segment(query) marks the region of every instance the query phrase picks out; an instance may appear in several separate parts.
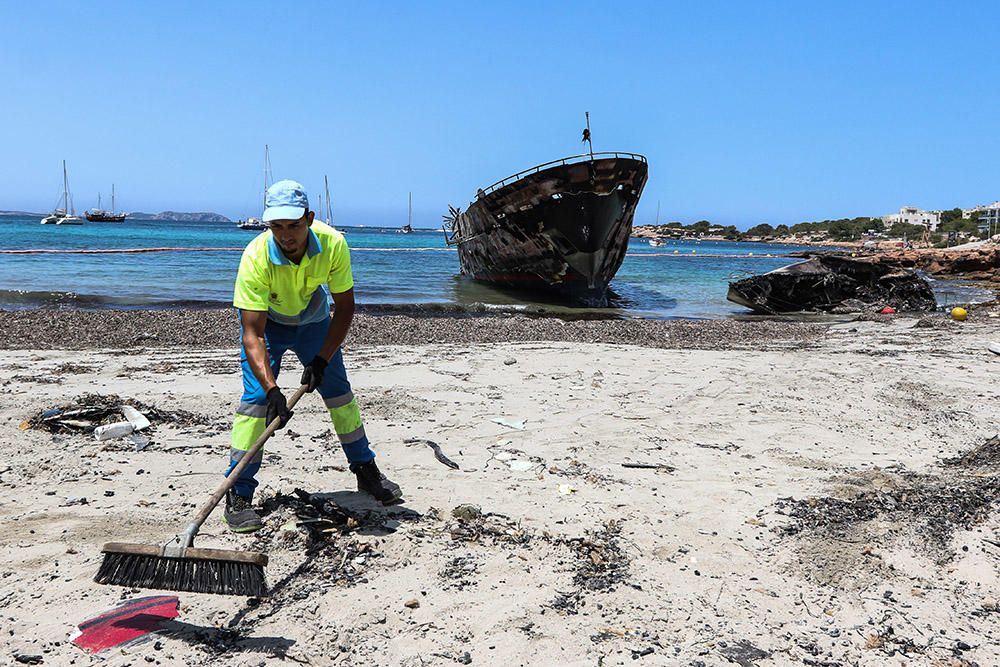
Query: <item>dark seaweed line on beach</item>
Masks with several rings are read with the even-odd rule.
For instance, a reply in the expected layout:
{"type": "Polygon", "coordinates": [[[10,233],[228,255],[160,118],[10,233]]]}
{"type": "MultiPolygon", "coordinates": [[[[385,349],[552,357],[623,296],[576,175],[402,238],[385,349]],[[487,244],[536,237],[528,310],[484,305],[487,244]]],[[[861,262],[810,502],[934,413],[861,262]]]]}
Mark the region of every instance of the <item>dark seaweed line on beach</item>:
{"type": "MultiPolygon", "coordinates": [[[[547,342],[622,344],[653,348],[686,349],[783,349],[816,341],[827,331],[825,325],[791,322],[719,320],[591,320],[569,321],[553,318],[530,318],[522,316],[424,317],[359,313],[356,317],[346,346],[547,342]]],[[[233,309],[165,310],[80,310],[42,309],[0,311],[0,349],[121,349],[178,347],[204,349],[238,347],[238,321],[233,309]]]]}

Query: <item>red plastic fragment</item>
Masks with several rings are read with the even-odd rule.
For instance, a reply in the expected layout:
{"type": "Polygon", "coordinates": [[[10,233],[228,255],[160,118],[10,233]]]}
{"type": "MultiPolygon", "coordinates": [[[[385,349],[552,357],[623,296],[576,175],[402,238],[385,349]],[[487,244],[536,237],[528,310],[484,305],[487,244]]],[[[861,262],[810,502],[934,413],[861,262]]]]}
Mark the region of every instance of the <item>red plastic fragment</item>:
{"type": "Polygon", "coordinates": [[[179,601],[177,596],[149,596],[124,601],[94,618],[86,620],[77,626],[77,633],[70,638],[73,643],[87,651],[94,653],[136,640],[160,628],[164,622],[177,617],[179,601]]]}

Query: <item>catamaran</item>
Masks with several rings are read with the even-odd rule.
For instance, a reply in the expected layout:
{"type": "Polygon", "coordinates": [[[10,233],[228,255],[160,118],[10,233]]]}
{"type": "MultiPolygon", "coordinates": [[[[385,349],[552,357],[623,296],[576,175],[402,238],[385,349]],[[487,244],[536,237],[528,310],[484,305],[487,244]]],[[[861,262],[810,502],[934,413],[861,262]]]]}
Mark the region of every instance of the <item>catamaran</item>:
{"type": "Polygon", "coordinates": [[[83,221],[80,217],[76,216],[73,209],[71,196],[69,192],[66,164],[64,159],[63,163],[64,181],[64,191],[55,209],[52,213],[41,220],[41,224],[74,225],[82,225],[83,221]],[[61,202],[63,207],[58,207],[61,202]]]}

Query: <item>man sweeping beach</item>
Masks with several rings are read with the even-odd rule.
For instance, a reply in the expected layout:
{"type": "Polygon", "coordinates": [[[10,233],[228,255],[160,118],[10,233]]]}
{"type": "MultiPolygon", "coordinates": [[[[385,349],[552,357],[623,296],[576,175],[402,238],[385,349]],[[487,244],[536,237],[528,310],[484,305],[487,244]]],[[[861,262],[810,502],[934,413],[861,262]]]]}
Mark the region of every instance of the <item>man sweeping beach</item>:
{"type": "MultiPolygon", "coordinates": [[[[324,401],[360,492],[366,492],[386,505],[402,497],[401,487],[387,479],[377,468],[349,382],[340,349],[350,327],[355,309],[349,248],[342,234],[326,224],[315,221],[302,184],[284,179],[268,187],[262,219],[271,228],[258,236],[244,249],[235,285],[233,305],[238,308],[241,324],[241,360],[244,391],[232,428],[229,473],[271,422],[277,418],[282,427],[292,415],[276,382],[284,353],[292,350],[305,367],[300,382],[311,391],[317,390],[324,401]],[[332,317],[328,294],[333,300],[332,317]]],[[[251,505],[263,454],[262,450],[244,471],[226,498],[225,520],[233,532],[251,533],[263,526],[260,517],[251,505]]]]}

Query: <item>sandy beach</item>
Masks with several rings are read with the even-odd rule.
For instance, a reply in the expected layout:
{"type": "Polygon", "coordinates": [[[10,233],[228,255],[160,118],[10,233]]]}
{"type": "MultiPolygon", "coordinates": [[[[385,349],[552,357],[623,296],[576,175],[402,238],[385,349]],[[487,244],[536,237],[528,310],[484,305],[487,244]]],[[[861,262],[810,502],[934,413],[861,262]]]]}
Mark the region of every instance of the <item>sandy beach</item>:
{"type": "MultiPolygon", "coordinates": [[[[344,355],[379,463],[405,490],[405,503],[386,508],[357,493],[321,401],[310,395],[267,447],[256,501],[264,507],[266,528],[251,537],[228,534],[217,510],[197,539],[198,546],[266,551],[271,597],[252,599],[180,593],[180,615],[145,640],[93,656],[67,641],[77,624],[142,591],[93,584],[103,542],[161,543],[176,533],[218,482],[228,456],[230,423],[241,387],[231,311],[143,312],[28,311],[2,313],[0,452],[2,660],[49,665],[636,665],[1000,665],[1000,515],[1000,461],[996,417],[998,357],[987,351],[999,321],[980,308],[961,325],[939,314],[824,325],[769,322],[558,321],[521,318],[427,318],[360,316],[344,355]],[[95,392],[154,406],[150,446],[19,426],[22,421],[95,392]],[[426,440],[437,444],[460,469],[443,466],[426,440]],[[319,531],[302,518],[327,519],[319,531]]],[[[280,380],[288,387],[298,381],[299,364],[288,357],[280,380]]]]}

